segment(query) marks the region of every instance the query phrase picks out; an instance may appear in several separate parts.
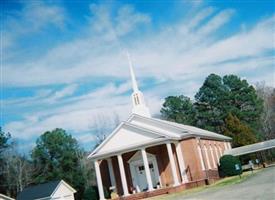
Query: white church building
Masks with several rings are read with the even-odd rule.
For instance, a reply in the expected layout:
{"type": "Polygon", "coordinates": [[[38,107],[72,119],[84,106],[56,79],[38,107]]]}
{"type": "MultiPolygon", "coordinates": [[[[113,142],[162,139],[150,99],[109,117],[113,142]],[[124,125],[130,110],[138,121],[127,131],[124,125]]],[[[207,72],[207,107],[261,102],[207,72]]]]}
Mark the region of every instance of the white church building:
{"type": "Polygon", "coordinates": [[[217,167],[219,162],[219,158],[223,155],[224,151],[231,149],[230,142],[232,138],[195,127],[154,118],[151,116],[149,108],[146,105],[143,94],[138,87],[131,63],[130,68],[133,90],[132,97],[131,95],[133,106],[132,113],[126,121],[120,123],[116,129],[93,151],[89,154],[88,158],[94,162],[99,194],[101,200],[106,199],[104,195],[104,190],[114,190],[118,195],[117,199],[139,199],[182,190],[193,187],[206,184],[214,180],[219,178],[217,167]]]}

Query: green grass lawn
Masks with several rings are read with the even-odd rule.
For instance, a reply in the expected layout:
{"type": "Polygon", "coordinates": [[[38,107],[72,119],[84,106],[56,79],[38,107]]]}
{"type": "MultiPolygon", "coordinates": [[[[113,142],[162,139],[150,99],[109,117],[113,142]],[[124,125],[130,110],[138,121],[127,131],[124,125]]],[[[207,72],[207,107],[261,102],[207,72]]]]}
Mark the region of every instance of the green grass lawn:
{"type": "Polygon", "coordinates": [[[150,198],[148,199],[151,200],[165,200],[174,199],[175,197],[182,196],[199,192],[203,190],[212,188],[214,189],[218,189],[225,186],[230,185],[236,184],[244,181],[258,172],[262,170],[260,169],[256,170],[253,171],[255,172],[251,173],[251,171],[244,172],[241,176],[241,178],[238,176],[227,177],[222,179],[218,181],[213,184],[199,187],[190,189],[184,190],[180,192],[171,194],[167,194],[150,198]]]}

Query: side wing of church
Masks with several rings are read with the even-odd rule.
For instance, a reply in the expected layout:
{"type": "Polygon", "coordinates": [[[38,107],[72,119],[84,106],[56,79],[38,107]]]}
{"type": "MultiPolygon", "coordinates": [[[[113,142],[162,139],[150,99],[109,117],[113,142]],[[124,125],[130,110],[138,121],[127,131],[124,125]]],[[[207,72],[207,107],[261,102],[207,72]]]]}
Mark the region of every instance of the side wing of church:
{"type": "Polygon", "coordinates": [[[164,193],[172,189],[176,190],[190,187],[194,184],[203,184],[207,180],[215,179],[219,177],[217,168],[219,161],[225,150],[231,149],[230,142],[232,138],[195,127],[162,120],[151,117],[148,107],[146,106],[142,92],[138,88],[130,59],[129,58],[130,70],[133,86],[132,102],[133,106],[132,114],[127,121],[123,122],[87,157],[94,161],[98,188],[101,200],[105,199],[104,192],[104,188],[108,190],[111,189],[115,190],[118,195],[127,199],[128,195],[132,199],[146,197],[141,194],[148,194],[156,195],[164,193]]]}

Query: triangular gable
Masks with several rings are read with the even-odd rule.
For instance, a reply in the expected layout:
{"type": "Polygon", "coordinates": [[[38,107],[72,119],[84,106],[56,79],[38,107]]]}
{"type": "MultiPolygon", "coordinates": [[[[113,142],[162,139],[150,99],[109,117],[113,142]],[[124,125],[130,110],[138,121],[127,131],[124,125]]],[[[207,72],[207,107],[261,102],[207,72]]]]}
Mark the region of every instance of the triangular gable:
{"type": "Polygon", "coordinates": [[[73,196],[73,194],[77,191],[70,186],[70,185],[65,182],[66,181],[61,180],[57,187],[56,187],[54,191],[51,195],[51,197],[56,198],[73,196]]]}
{"type": "Polygon", "coordinates": [[[167,136],[135,125],[126,122],[122,122],[103,142],[103,143],[96,148],[89,156],[90,157],[96,154],[106,153],[107,152],[111,152],[116,149],[120,148],[121,149],[126,149],[137,144],[140,144],[149,142],[159,138],[168,138],[167,136]]]}

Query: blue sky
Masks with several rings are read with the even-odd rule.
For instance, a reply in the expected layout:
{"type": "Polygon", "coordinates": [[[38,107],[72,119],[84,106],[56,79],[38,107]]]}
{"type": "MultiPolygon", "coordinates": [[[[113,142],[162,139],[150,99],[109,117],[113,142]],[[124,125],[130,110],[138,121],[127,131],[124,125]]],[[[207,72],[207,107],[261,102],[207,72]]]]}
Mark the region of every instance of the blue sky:
{"type": "Polygon", "coordinates": [[[58,127],[63,128],[76,137],[81,145],[87,149],[91,149],[95,140],[93,133],[97,130],[110,131],[119,120],[125,120],[131,112],[131,88],[126,51],[131,54],[139,85],[145,95],[146,101],[154,115],[158,115],[165,96],[183,94],[192,98],[208,74],[215,73],[220,75],[235,74],[246,79],[252,84],[264,81],[267,85],[274,86],[274,1],[135,1],[83,1],[76,3],[78,1],[7,1],[2,4],[1,28],[2,32],[1,99],[1,125],[5,131],[9,131],[22,149],[28,150],[32,148],[36,139],[44,132],[58,127]]]}

